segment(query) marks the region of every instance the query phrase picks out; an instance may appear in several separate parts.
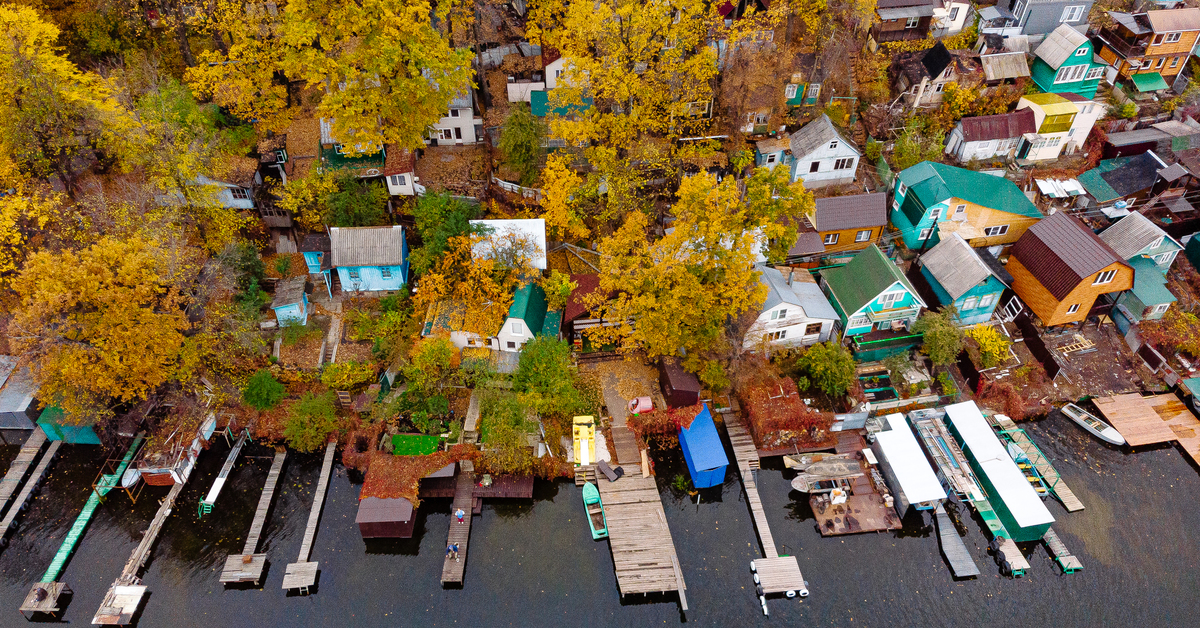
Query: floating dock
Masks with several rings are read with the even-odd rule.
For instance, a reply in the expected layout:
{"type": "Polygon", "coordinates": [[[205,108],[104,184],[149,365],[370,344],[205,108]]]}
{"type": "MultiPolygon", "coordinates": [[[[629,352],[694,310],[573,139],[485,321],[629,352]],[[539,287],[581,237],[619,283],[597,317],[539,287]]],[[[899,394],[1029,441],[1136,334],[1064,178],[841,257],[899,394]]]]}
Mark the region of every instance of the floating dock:
{"type": "Polygon", "coordinates": [[[211,512],[216,501],[233,467],[240,452],[249,436],[249,429],[245,429],[232,447],[222,467],[209,492],[198,506],[198,516],[202,516],[211,512]]]}
{"type": "Polygon", "coordinates": [[[997,564],[1009,574],[1015,577],[1023,576],[1030,566],[1002,522],[986,497],[970,502],[982,518],[992,539],[990,547],[995,553],[997,564]]]}
{"type": "MultiPolygon", "coordinates": [[[[16,518],[26,506],[34,491],[44,478],[52,461],[63,441],[52,441],[49,447],[42,456],[37,465],[29,475],[16,499],[10,499],[7,512],[0,524],[0,544],[7,544],[7,535],[12,531],[15,524],[16,518]]],[[[22,454],[26,451],[23,447],[22,454]]]]}
{"type": "Polygon", "coordinates": [[[308,560],[319,522],[337,445],[336,441],[332,441],[327,444],[320,479],[315,493],[314,502],[307,523],[299,555],[297,561],[287,566],[282,586],[284,590],[298,589],[302,594],[308,594],[310,587],[316,583],[319,562],[308,560]]]}
{"type": "Polygon", "coordinates": [[[261,534],[269,511],[286,456],[286,450],[276,452],[253,519],[242,553],[228,556],[220,577],[220,582],[227,584],[234,583],[252,582],[256,587],[259,583],[266,564],[266,554],[256,554],[261,534]]]}
{"type": "Polygon", "coordinates": [[[1110,424],[1123,436],[1130,447],[1134,447],[1165,442],[1177,441],[1194,462],[1200,465],[1200,420],[1173,394],[1152,395],[1144,397],[1137,393],[1093,398],[1092,402],[1110,424]]]}
{"type": "Polygon", "coordinates": [[[1069,513],[1083,510],[1084,506],[1067,485],[1058,472],[1024,430],[1020,428],[1007,416],[1000,414],[991,415],[990,420],[995,426],[1002,437],[1008,441],[1013,443],[1024,452],[1041,476],[1050,490],[1064,506],[1069,513]]]}
{"type": "Polygon", "coordinates": [[[943,421],[945,413],[937,410],[918,410],[909,413],[909,417],[927,453],[936,466],[938,479],[964,503],[984,497],[978,481],[961,449],[950,434],[943,421]]]}
{"type": "MultiPolygon", "coordinates": [[[[865,470],[863,475],[850,479],[850,494],[844,504],[831,504],[828,495],[812,495],[809,500],[821,536],[833,536],[902,529],[902,522],[894,507],[888,503],[889,491],[879,470],[859,462],[865,470]]],[[[864,450],[871,453],[858,430],[845,430],[838,432],[836,450],[838,454],[852,455],[865,458],[864,450]]]]}
{"type": "Polygon", "coordinates": [[[41,427],[36,427],[23,445],[17,456],[12,462],[8,471],[0,483],[0,513],[7,506],[19,489],[28,471],[33,464],[47,439],[41,427]]]}
{"type": "Polygon", "coordinates": [[[601,494],[609,531],[609,539],[619,591],[622,596],[638,593],[678,592],[682,609],[687,610],[686,588],[655,480],[627,470],[627,474],[612,482],[602,475],[597,480],[597,486],[601,494]]]}
{"type": "Polygon", "coordinates": [[[455,492],[451,509],[447,546],[458,544],[458,560],[445,556],[441,579],[442,585],[463,583],[467,552],[473,513],[474,491],[475,485],[473,463],[469,460],[464,460],[459,463],[459,472],[456,478],[455,492]],[[459,523],[454,513],[460,509],[465,513],[463,523],[459,523]]]}
{"type": "Polygon", "coordinates": [[[969,551],[942,505],[938,504],[935,510],[935,518],[938,531],[941,550],[949,563],[955,577],[962,578],[974,577],[979,575],[980,571],[971,556],[969,551]]]}
{"type": "Polygon", "coordinates": [[[1064,574],[1074,573],[1083,569],[1081,561],[1071,553],[1054,530],[1051,527],[1042,538],[1048,550],[1059,565],[1064,574]]]}

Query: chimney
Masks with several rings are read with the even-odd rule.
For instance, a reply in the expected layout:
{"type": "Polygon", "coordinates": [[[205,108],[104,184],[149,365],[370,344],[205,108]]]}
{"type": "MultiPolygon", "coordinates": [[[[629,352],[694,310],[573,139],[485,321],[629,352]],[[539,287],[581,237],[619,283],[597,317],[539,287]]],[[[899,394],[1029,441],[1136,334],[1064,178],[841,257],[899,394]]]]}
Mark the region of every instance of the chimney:
{"type": "Polygon", "coordinates": [[[789,268],[788,274],[788,278],[787,282],[788,286],[792,286],[795,270],[791,268],[789,268]]]}

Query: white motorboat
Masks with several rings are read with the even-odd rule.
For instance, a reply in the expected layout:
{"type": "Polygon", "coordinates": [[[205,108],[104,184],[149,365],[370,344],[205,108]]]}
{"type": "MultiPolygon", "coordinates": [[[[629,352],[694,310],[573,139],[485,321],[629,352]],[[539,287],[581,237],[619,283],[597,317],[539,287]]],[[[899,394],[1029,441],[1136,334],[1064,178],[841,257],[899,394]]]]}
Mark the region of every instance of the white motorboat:
{"type": "Polygon", "coordinates": [[[1074,404],[1067,404],[1061,408],[1062,413],[1096,437],[1106,442],[1116,445],[1124,445],[1126,442],[1123,436],[1113,427],[1074,404]]]}

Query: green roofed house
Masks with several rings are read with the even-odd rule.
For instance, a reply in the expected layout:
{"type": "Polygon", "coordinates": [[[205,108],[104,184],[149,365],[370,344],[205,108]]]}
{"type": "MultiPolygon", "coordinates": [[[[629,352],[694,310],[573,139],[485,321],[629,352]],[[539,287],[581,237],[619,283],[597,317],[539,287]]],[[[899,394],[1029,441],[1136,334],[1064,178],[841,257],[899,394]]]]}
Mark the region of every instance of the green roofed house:
{"type": "Polygon", "coordinates": [[[1124,333],[1130,325],[1145,320],[1160,319],[1177,299],[1167,288],[1166,274],[1183,246],[1142,214],[1135,212],[1122,218],[1099,234],[1100,239],[1110,246],[1121,258],[1127,260],[1134,270],[1134,280],[1132,289],[1105,296],[1115,302],[1116,308],[1113,318],[1124,333]]]}
{"type": "Polygon", "coordinates": [[[542,287],[534,283],[527,283],[516,290],[506,321],[497,334],[498,349],[502,351],[516,352],[521,350],[524,344],[536,335],[547,335],[558,337],[561,320],[561,312],[548,310],[546,295],[542,287]]]}
{"type": "Polygon", "coordinates": [[[849,340],[856,353],[870,352],[870,356],[859,359],[877,359],[918,344],[921,337],[909,332],[925,303],[901,271],[876,245],[872,244],[844,266],[822,270],[820,285],[839,317],[843,340],[849,340]]]}
{"type": "Polygon", "coordinates": [[[592,107],[593,103],[593,99],[589,97],[582,97],[582,107],[578,105],[564,105],[557,108],[551,109],[549,99],[549,91],[538,90],[530,92],[531,100],[531,111],[535,116],[544,117],[551,114],[563,117],[584,113],[592,107]]]}
{"type": "Polygon", "coordinates": [[[1085,35],[1068,24],[1063,23],[1047,36],[1033,53],[1034,57],[1031,69],[1031,77],[1041,90],[1048,93],[1074,93],[1089,99],[1093,98],[1106,69],[1106,64],[1096,62],[1092,43],[1085,35]]]}
{"type": "Polygon", "coordinates": [[[1013,243],[1031,226],[1043,218],[1042,214],[1017,186],[1006,178],[929,161],[925,161],[901,171],[896,180],[893,196],[891,222],[900,232],[905,245],[912,250],[924,250],[940,242],[940,234],[955,232],[973,247],[1003,246],[1013,243]]]}

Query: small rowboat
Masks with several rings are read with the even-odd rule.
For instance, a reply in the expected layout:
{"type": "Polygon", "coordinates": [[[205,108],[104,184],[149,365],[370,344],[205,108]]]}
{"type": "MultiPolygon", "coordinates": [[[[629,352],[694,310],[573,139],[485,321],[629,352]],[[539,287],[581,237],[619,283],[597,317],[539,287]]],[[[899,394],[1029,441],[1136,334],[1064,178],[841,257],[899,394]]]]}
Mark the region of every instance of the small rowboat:
{"type": "Polygon", "coordinates": [[[1067,404],[1061,408],[1062,413],[1090,433],[1103,441],[1116,445],[1123,445],[1127,443],[1122,435],[1113,427],[1074,404],[1067,404]]]}
{"type": "Polygon", "coordinates": [[[583,500],[588,517],[588,521],[594,541],[608,537],[608,532],[601,499],[599,492],[596,486],[590,482],[586,482],[583,487],[583,500]]]}

